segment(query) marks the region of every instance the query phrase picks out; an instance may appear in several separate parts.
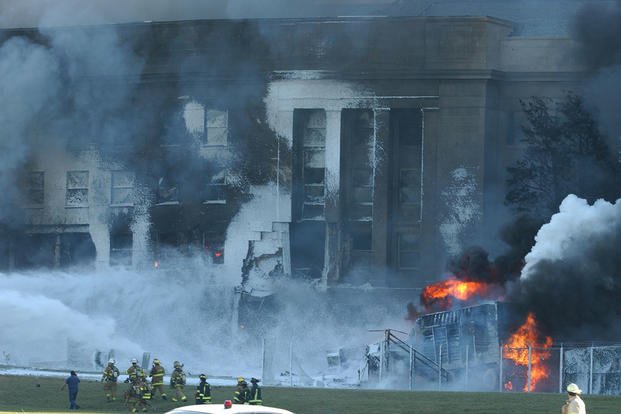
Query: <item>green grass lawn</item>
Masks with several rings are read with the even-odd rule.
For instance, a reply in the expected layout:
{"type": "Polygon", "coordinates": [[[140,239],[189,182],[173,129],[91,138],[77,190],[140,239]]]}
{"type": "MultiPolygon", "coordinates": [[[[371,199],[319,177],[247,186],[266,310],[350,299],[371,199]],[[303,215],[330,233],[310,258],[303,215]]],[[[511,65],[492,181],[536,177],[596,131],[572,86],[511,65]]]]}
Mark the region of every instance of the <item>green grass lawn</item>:
{"type": "MultiPolygon", "coordinates": [[[[398,414],[435,413],[493,413],[508,414],[559,413],[566,396],[558,394],[488,393],[417,392],[395,391],[349,390],[294,388],[274,388],[268,387],[263,390],[264,404],[288,409],[298,414],[320,414],[343,413],[361,414],[382,413],[398,414]]],[[[55,378],[0,376],[0,413],[34,412],[68,412],[67,390],[59,391],[64,379],[55,378]]],[[[85,413],[125,413],[129,411],[120,401],[107,403],[104,397],[101,383],[82,380],[78,397],[79,411],[85,413]]],[[[621,397],[587,396],[583,398],[586,402],[588,414],[604,413],[613,414],[621,414],[621,397]]],[[[232,397],[233,387],[214,387],[213,392],[214,402],[219,404],[232,397]]],[[[162,413],[177,406],[174,402],[158,400],[152,402],[149,413],[162,413]]],[[[189,386],[185,388],[191,404],[193,387],[189,386]]],[[[120,391],[125,389],[127,385],[122,383],[118,385],[120,391]]]]}

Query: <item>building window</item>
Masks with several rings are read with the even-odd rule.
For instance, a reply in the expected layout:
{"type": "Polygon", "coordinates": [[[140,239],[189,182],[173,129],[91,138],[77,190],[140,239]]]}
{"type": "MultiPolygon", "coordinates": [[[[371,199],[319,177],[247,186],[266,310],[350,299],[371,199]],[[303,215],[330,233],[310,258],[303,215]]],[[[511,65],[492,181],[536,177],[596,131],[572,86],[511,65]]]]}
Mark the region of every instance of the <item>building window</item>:
{"type": "Polygon", "coordinates": [[[88,193],[89,171],[67,171],[66,198],[66,206],[71,207],[83,207],[88,206],[88,193]]]}
{"type": "Polygon", "coordinates": [[[184,104],[183,114],[183,118],[185,122],[185,126],[187,131],[190,135],[198,137],[202,137],[205,131],[205,109],[203,105],[196,101],[192,101],[184,104]]]}
{"type": "Polygon", "coordinates": [[[228,142],[228,112],[224,110],[207,109],[206,114],[206,135],[204,143],[205,145],[216,146],[226,146],[228,142]]]}
{"type": "Polygon", "coordinates": [[[179,204],[179,190],[178,185],[175,179],[171,178],[169,173],[169,175],[165,175],[159,178],[157,185],[156,196],[156,204],[179,204]]]}
{"type": "Polygon", "coordinates": [[[215,174],[207,184],[206,184],[204,200],[203,202],[206,204],[222,204],[226,203],[226,194],[225,190],[226,186],[226,174],[224,170],[221,173],[215,174]]]}
{"type": "Polygon", "coordinates": [[[206,109],[204,105],[196,101],[190,101],[185,104],[183,110],[183,119],[187,133],[200,141],[201,145],[208,146],[226,146],[228,142],[228,113],[226,110],[210,109],[206,109]]]}
{"type": "Polygon", "coordinates": [[[295,109],[294,116],[294,142],[295,150],[294,159],[295,202],[296,215],[303,220],[323,220],[325,204],[325,151],[327,126],[325,110],[319,109],[295,109]]]}
{"type": "Polygon", "coordinates": [[[133,204],[134,174],[126,171],[111,171],[111,205],[128,206],[134,205],[133,204]]]}
{"type": "Polygon", "coordinates": [[[113,266],[130,266],[132,263],[132,254],[133,236],[131,232],[116,233],[110,234],[110,256],[109,263],[113,266]]]}
{"type": "Polygon", "coordinates": [[[27,177],[26,190],[26,199],[27,204],[32,205],[44,205],[44,172],[30,172],[27,177]]]}

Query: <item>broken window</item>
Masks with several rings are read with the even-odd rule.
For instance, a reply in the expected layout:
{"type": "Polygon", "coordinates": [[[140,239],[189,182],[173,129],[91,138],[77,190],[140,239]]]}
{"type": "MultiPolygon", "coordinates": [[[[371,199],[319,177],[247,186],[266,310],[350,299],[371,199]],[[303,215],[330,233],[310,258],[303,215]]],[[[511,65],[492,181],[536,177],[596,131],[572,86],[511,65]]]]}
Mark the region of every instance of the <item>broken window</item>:
{"type": "Polygon", "coordinates": [[[173,204],[179,202],[179,190],[176,181],[172,179],[168,176],[163,176],[159,178],[157,188],[157,201],[156,199],[157,204],[173,204]]]}
{"type": "Polygon", "coordinates": [[[111,171],[111,205],[129,206],[133,205],[134,174],[127,171],[111,171]]]}
{"type": "Polygon", "coordinates": [[[324,216],[325,198],[325,152],[326,130],[326,115],[323,109],[295,109],[294,116],[295,173],[294,177],[296,189],[295,202],[296,215],[303,220],[322,220],[324,216]]]}
{"type": "Polygon", "coordinates": [[[44,172],[30,172],[27,177],[26,190],[26,200],[27,204],[34,205],[42,205],[44,202],[44,172]]]}
{"type": "Polygon", "coordinates": [[[88,193],[89,171],[67,171],[66,196],[66,206],[71,207],[83,207],[88,206],[88,193]]]}
{"type": "Polygon", "coordinates": [[[133,242],[133,236],[131,232],[122,232],[118,233],[114,233],[110,234],[110,257],[109,261],[110,265],[125,266],[129,266],[132,264],[133,242]]]}

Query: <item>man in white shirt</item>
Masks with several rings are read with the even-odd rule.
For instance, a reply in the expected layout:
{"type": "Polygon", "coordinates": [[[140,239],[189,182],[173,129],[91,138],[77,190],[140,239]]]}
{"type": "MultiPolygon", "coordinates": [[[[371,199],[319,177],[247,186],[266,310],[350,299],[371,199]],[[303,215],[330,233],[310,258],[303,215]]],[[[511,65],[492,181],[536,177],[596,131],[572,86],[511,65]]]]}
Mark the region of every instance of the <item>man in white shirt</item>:
{"type": "Polygon", "coordinates": [[[570,383],[567,387],[568,399],[562,408],[562,414],[586,414],[586,410],[585,405],[583,401],[579,395],[582,392],[578,386],[574,383],[570,383]]]}

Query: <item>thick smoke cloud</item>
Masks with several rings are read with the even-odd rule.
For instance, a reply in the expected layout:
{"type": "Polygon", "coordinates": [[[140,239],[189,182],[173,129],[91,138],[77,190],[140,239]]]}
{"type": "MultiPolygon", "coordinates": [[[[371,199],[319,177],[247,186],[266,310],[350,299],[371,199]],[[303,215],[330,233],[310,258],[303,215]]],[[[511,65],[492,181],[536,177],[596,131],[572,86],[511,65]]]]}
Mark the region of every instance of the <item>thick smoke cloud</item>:
{"type": "Polygon", "coordinates": [[[15,183],[18,177],[16,172],[28,158],[30,149],[34,144],[30,133],[36,126],[36,121],[49,106],[55,104],[61,90],[60,74],[61,70],[59,59],[46,48],[21,37],[16,37],[5,42],[0,48],[0,98],[3,104],[0,114],[0,124],[2,128],[2,138],[0,142],[0,186],[3,190],[3,201],[0,205],[0,218],[12,218],[18,199],[15,183]]]}
{"type": "Polygon", "coordinates": [[[581,61],[592,73],[585,85],[585,96],[599,114],[599,118],[605,131],[610,139],[611,146],[619,150],[621,146],[621,119],[618,114],[618,109],[621,105],[621,0],[613,3],[592,4],[586,7],[577,15],[574,24],[574,36],[578,43],[577,54],[581,61]]]}
{"type": "Polygon", "coordinates": [[[508,301],[517,304],[523,313],[534,312],[544,331],[558,341],[603,340],[621,340],[621,325],[617,322],[621,316],[621,213],[621,200],[611,203],[599,199],[592,205],[573,195],[569,195],[562,203],[558,212],[537,233],[535,246],[526,257],[526,263],[520,279],[510,290],[508,301]]]}

